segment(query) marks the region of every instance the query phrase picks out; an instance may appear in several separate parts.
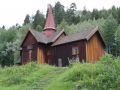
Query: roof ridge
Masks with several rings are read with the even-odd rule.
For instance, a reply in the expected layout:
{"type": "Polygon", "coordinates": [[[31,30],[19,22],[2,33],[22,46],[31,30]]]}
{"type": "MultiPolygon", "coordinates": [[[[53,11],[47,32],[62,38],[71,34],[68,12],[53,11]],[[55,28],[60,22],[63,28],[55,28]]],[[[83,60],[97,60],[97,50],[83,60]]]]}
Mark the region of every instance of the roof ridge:
{"type": "Polygon", "coordinates": [[[53,42],[64,32],[64,28],[62,31],[60,31],[58,35],[54,38],[53,38],[52,42],[53,42]]]}
{"type": "MultiPolygon", "coordinates": [[[[99,29],[98,27],[94,27],[96,28],[85,30],[86,31],[82,31],[78,33],[73,33],[75,34],[65,36],[64,38],[52,44],[52,46],[54,46],[62,44],[76,41],[81,40],[89,40],[95,33],[96,32],[98,31],[100,34],[99,29]]],[[[103,39],[102,38],[102,40],[103,40],[103,39]]]]}
{"type": "Polygon", "coordinates": [[[90,30],[92,31],[85,37],[87,41],[88,40],[89,40],[93,34],[97,31],[98,31],[99,27],[98,29],[98,26],[96,27],[90,30]]]}

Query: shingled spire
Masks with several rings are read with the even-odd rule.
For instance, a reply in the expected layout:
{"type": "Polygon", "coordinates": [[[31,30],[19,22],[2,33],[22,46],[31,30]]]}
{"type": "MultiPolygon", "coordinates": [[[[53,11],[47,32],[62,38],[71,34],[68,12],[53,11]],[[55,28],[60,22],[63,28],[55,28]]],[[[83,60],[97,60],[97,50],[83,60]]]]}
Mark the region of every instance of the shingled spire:
{"type": "Polygon", "coordinates": [[[54,33],[56,31],[54,18],[52,10],[52,7],[49,3],[48,8],[48,10],[46,11],[48,11],[46,19],[45,27],[44,28],[44,32],[47,36],[51,36],[53,32],[54,33]]]}

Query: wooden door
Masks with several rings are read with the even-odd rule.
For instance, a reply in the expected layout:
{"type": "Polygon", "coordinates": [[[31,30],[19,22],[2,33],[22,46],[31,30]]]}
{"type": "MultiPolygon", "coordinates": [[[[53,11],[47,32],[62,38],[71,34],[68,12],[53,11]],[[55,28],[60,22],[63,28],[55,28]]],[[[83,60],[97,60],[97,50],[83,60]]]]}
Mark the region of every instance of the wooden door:
{"type": "Polygon", "coordinates": [[[38,63],[43,64],[45,63],[45,61],[43,49],[39,48],[38,47],[37,53],[37,57],[38,63]]]}

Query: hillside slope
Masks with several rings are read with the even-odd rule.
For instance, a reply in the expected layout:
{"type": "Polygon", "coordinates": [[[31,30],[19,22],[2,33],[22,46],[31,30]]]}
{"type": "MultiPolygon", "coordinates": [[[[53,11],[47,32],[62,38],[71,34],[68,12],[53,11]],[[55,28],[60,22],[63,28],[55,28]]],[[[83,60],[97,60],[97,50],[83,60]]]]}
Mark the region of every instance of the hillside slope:
{"type": "Polygon", "coordinates": [[[55,79],[59,76],[57,75],[59,75],[65,71],[65,68],[59,68],[47,65],[41,65],[33,63],[29,63],[29,64],[21,66],[5,67],[7,68],[1,69],[0,70],[0,90],[43,90],[44,87],[50,83],[55,79]]]}
{"type": "Polygon", "coordinates": [[[33,63],[30,63],[26,65],[20,66],[7,67],[3,69],[0,69],[0,90],[75,90],[75,86],[79,84],[82,88],[82,90],[120,90],[120,59],[118,60],[114,60],[107,62],[99,62],[95,64],[86,63],[84,64],[76,63],[69,67],[65,67],[63,68],[46,65],[41,65],[33,63]]]}

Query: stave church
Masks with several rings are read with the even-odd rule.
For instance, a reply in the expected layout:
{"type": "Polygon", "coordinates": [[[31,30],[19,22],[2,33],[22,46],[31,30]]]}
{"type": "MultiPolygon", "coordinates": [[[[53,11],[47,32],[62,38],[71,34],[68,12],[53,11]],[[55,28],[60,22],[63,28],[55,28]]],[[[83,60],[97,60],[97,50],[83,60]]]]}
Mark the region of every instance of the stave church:
{"type": "Polygon", "coordinates": [[[51,5],[48,5],[48,14],[46,18],[46,20],[43,31],[41,32],[35,31],[37,30],[32,30],[32,29],[28,31],[22,43],[21,44],[20,57],[21,55],[20,64],[25,64],[31,61],[34,61],[40,64],[48,64],[58,66],[65,66],[69,65],[71,59],[72,60],[78,60],[81,62],[89,62],[94,63],[100,59],[105,53],[104,48],[105,48],[105,44],[99,29],[100,28],[96,27],[88,30],[82,31],[84,32],[76,33],[71,35],[67,35],[64,31],[65,30],[57,31],[54,18],[52,7],[51,5]]]}

